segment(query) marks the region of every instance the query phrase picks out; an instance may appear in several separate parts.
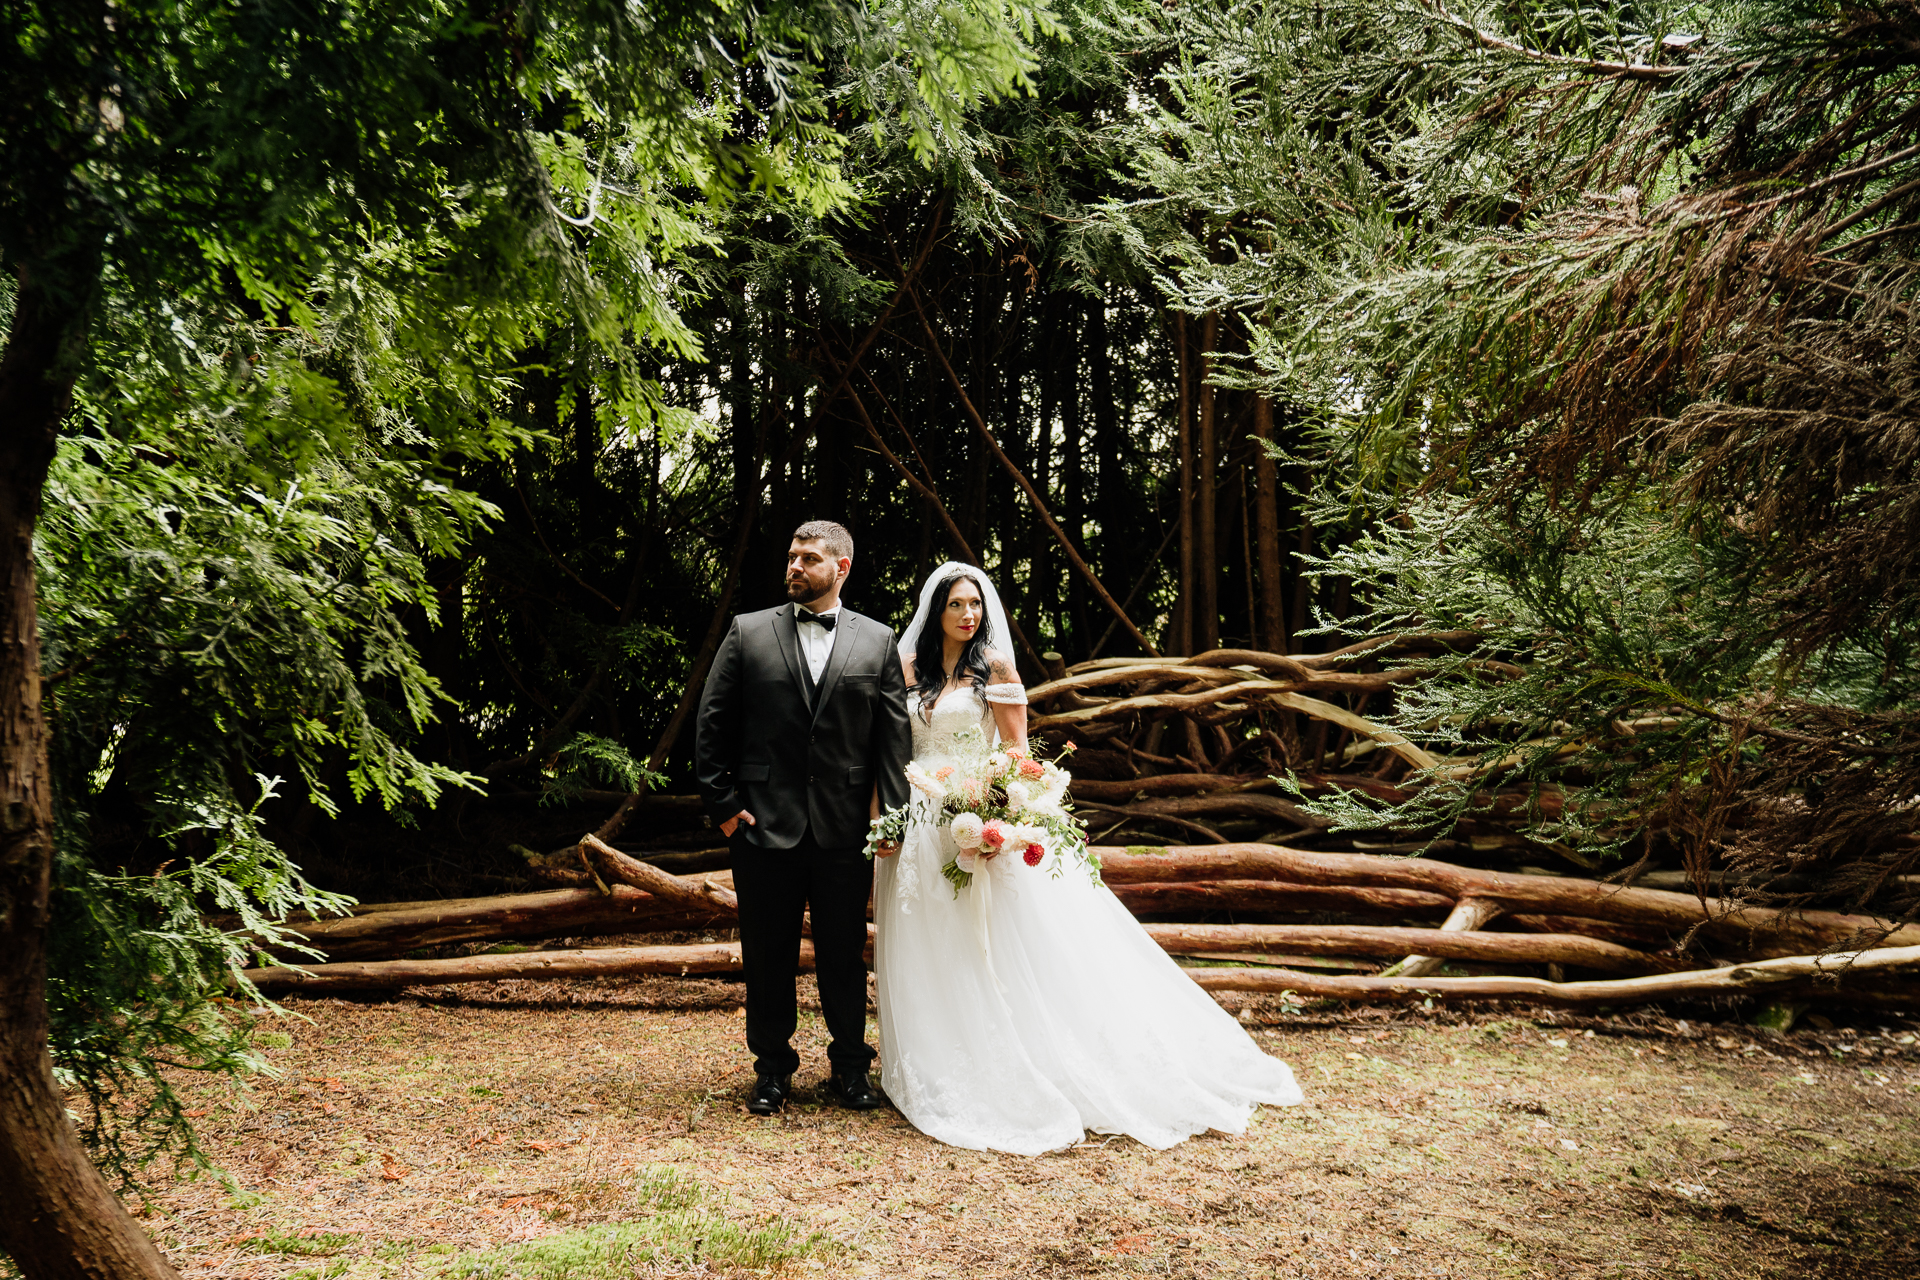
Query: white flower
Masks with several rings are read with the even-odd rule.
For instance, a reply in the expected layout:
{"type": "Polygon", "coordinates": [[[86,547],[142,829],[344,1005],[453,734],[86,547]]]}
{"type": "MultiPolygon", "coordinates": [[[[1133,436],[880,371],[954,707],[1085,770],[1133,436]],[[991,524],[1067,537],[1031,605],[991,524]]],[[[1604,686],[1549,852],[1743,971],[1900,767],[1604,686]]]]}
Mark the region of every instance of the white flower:
{"type": "MultiPolygon", "coordinates": [[[[978,849],[982,842],[984,823],[977,814],[963,813],[954,818],[950,826],[950,832],[956,844],[964,852],[978,849]]],[[[970,866],[963,869],[971,870],[970,866]]]]}
{"type": "Polygon", "coordinates": [[[1008,808],[1013,812],[1018,813],[1027,807],[1032,798],[1031,790],[1025,782],[1015,780],[1008,783],[1005,788],[1008,808]]]}
{"type": "Polygon", "coordinates": [[[905,769],[905,775],[911,786],[936,801],[943,801],[947,795],[946,785],[930,775],[916,762],[910,762],[905,769]]]}
{"type": "Polygon", "coordinates": [[[1064,818],[1066,814],[1062,804],[1062,797],[1049,791],[1042,791],[1041,794],[1031,797],[1022,815],[1030,818],[1064,818]]]}

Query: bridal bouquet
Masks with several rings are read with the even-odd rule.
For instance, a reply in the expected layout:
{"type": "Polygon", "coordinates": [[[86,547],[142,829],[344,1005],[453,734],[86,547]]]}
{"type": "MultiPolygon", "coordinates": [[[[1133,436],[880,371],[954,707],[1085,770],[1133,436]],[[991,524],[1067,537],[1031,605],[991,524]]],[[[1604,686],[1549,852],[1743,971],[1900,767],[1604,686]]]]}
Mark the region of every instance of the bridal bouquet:
{"type": "MultiPolygon", "coordinates": [[[[913,788],[927,798],[919,822],[930,808],[935,825],[942,825],[951,833],[958,855],[943,866],[943,874],[958,890],[970,884],[974,872],[985,859],[1011,855],[1033,869],[1046,864],[1054,876],[1062,873],[1069,859],[1085,867],[1097,882],[1100,863],[1087,844],[1080,822],[1072,814],[1065,795],[1072,776],[1055,762],[1039,759],[1017,749],[990,746],[979,729],[969,729],[958,736],[951,757],[930,771],[916,761],[908,764],[904,773],[913,788]]],[[[874,818],[866,852],[871,858],[881,842],[901,843],[916,819],[911,801],[874,818]]]]}

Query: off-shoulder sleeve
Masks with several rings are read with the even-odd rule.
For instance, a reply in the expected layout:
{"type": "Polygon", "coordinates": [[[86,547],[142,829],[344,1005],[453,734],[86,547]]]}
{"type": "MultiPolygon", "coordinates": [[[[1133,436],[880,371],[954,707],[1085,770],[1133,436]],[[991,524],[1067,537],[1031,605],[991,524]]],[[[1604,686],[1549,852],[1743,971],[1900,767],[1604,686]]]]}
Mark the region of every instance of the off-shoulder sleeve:
{"type": "Polygon", "coordinates": [[[1026,705],[1028,701],[1024,687],[1019,681],[1003,683],[990,683],[984,686],[984,696],[988,702],[1015,705],[1026,705]]]}

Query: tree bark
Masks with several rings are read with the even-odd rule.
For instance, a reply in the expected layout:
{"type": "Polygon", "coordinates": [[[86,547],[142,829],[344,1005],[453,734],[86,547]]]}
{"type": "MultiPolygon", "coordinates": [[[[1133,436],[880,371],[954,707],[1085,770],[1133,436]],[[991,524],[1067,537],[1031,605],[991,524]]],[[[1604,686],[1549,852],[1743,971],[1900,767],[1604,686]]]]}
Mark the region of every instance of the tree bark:
{"type": "Polygon", "coordinates": [[[41,701],[34,535],[58,429],[71,401],[77,344],[84,333],[84,313],[57,303],[23,273],[4,356],[0,356],[0,1207],[0,1248],[33,1280],[64,1280],[68,1277],[173,1277],[178,1274],[120,1203],[86,1156],[53,1075],[45,997],[53,847],[53,824],[48,732],[41,701]]]}
{"type": "Polygon", "coordinates": [[[1282,582],[1276,464],[1264,446],[1274,438],[1273,402],[1263,394],[1255,400],[1255,527],[1260,595],[1259,623],[1256,643],[1268,650],[1283,654],[1291,648],[1291,640],[1285,622],[1282,582]]]}

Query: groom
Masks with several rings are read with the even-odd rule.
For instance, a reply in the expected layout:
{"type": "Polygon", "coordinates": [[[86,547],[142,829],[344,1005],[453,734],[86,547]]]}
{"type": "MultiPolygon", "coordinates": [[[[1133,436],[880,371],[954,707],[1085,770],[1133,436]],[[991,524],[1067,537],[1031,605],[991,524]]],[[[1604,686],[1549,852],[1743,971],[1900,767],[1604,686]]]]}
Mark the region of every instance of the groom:
{"type": "Polygon", "coordinates": [[[866,911],[873,871],[863,852],[871,817],[909,799],[903,770],[911,755],[911,732],[896,641],[889,627],[841,607],[838,596],[852,566],[853,538],[841,524],[813,520],[795,530],[788,553],[785,606],[736,617],[712,664],[697,713],[695,764],[704,805],[730,842],[746,988],[746,1036],[757,1070],[748,1110],[771,1115],[786,1101],[800,1059],[789,1043],[796,1025],[796,981],[803,915],[809,905],[822,1010],[830,1035],[828,1093],[844,1106],[865,1110],[883,1105],[866,1074],[875,1054],[866,1043],[866,911]]]}

